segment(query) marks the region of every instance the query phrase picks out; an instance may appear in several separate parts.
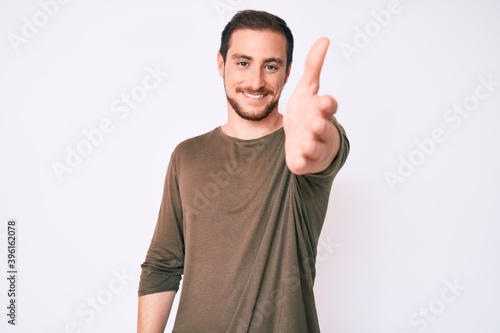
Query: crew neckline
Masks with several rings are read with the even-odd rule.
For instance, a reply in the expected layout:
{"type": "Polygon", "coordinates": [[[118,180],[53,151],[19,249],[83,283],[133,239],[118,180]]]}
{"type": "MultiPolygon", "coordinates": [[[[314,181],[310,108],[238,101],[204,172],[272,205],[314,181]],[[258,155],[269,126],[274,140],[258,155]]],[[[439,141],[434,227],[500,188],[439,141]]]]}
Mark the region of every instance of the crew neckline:
{"type": "Polygon", "coordinates": [[[216,132],[218,132],[219,136],[220,136],[224,139],[235,142],[249,143],[258,142],[262,140],[278,134],[284,131],[283,126],[272,132],[263,136],[257,138],[251,139],[243,139],[231,136],[223,132],[222,128],[221,127],[223,126],[219,126],[215,128],[216,132]]]}

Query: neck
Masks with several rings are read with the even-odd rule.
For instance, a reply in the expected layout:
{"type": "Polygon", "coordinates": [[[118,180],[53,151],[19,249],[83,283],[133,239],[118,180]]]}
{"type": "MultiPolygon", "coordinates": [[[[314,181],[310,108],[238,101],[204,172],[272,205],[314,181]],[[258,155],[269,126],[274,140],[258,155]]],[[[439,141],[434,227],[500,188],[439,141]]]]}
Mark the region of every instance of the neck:
{"type": "Polygon", "coordinates": [[[259,121],[254,121],[246,120],[238,116],[233,110],[229,108],[228,113],[228,120],[225,124],[221,126],[221,129],[226,135],[240,139],[247,140],[259,138],[274,132],[283,126],[283,116],[278,111],[278,107],[266,118],[259,121]]]}

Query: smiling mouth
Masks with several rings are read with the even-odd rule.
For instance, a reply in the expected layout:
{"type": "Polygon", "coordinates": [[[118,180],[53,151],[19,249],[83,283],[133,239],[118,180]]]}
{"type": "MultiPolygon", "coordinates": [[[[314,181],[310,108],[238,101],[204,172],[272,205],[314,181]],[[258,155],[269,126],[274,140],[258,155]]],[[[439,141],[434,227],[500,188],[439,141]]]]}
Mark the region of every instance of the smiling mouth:
{"type": "Polygon", "coordinates": [[[253,94],[245,92],[243,92],[244,95],[249,98],[252,99],[256,100],[264,98],[267,94],[253,94]]]}

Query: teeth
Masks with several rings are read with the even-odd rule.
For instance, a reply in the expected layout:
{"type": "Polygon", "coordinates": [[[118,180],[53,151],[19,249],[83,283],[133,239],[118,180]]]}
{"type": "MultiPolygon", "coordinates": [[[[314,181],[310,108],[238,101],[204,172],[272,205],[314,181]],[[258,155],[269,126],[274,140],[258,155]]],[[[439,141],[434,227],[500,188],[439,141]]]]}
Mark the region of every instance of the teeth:
{"type": "Polygon", "coordinates": [[[255,95],[247,93],[243,93],[246,94],[244,95],[250,98],[255,99],[263,98],[265,96],[263,95],[255,95]]]}

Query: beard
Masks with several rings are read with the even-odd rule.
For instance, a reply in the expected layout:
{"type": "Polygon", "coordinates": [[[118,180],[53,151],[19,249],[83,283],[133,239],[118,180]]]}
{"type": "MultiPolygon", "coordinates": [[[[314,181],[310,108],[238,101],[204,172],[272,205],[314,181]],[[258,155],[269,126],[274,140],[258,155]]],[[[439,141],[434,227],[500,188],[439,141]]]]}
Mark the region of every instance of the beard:
{"type": "MultiPolygon", "coordinates": [[[[278,104],[279,99],[270,102],[265,105],[262,110],[258,111],[249,111],[244,109],[236,100],[236,99],[229,96],[226,88],[226,97],[228,101],[231,106],[235,111],[237,115],[243,119],[251,121],[259,121],[264,119],[268,117],[276,107],[278,104]]],[[[256,91],[252,91],[249,89],[237,89],[235,93],[240,93],[244,91],[249,93],[256,94],[270,94],[270,92],[264,89],[260,89],[256,91]]]]}

